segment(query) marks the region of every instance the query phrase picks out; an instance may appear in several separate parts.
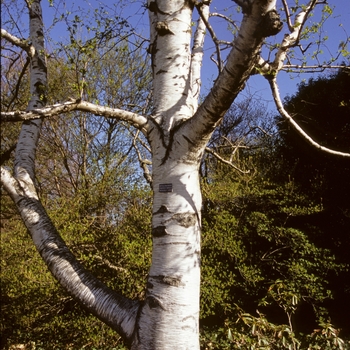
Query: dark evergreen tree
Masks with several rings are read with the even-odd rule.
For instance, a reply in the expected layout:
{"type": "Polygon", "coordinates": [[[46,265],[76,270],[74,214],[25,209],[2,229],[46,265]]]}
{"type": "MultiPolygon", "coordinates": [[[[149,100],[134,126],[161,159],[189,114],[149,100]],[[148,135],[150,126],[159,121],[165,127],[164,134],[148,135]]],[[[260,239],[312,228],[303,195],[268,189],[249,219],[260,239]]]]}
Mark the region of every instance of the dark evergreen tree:
{"type": "MultiPolygon", "coordinates": [[[[313,139],[323,146],[345,152],[350,152],[350,69],[344,69],[331,76],[325,76],[310,80],[306,83],[300,84],[296,94],[286,99],[286,108],[293,118],[313,139]]],[[[348,197],[350,193],[350,163],[348,159],[339,158],[317,150],[307,143],[304,138],[281,117],[277,117],[281,141],[279,150],[282,157],[290,166],[286,168],[291,176],[308,191],[313,191],[320,199],[325,207],[337,206],[344,210],[349,209],[349,202],[348,197]]]]}
{"type": "MultiPolygon", "coordinates": [[[[350,164],[349,160],[319,151],[311,146],[281,117],[277,117],[280,139],[278,151],[284,171],[283,178],[289,178],[302,188],[303,192],[311,196],[322,205],[323,210],[312,215],[295,216],[289,220],[289,225],[295,225],[301,229],[309,227],[317,227],[317,235],[313,238],[318,245],[331,249],[336,257],[344,263],[349,264],[350,230],[350,164]]],[[[306,83],[300,84],[296,94],[286,99],[286,108],[296,121],[315,141],[324,146],[348,153],[350,149],[350,69],[343,69],[330,76],[323,76],[316,79],[311,79],[306,83]]],[[[344,303],[350,296],[349,272],[345,269],[341,274],[330,281],[335,287],[335,299],[328,305],[334,322],[346,328],[346,318],[350,311],[349,303],[344,303]]]]}

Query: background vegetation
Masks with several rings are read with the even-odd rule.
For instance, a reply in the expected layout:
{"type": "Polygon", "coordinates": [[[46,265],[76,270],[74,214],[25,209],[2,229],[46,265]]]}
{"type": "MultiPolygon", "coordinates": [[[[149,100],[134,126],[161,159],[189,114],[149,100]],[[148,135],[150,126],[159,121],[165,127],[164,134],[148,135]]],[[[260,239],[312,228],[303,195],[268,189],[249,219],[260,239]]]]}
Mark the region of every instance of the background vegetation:
{"type": "MultiPolygon", "coordinates": [[[[348,324],[350,290],[349,257],[350,237],[349,164],[313,150],[300,139],[280,117],[273,117],[251,99],[231,108],[225,121],[213,136],[209,146],[221,156],[231,158],[239,169],[232,169],[209,153],[204,156],[201,169],[204,202],[203,207],[201,317],[201,349],[345,349],[349,347],[350,331],[348,324]]],[[[148,151],[139,135],[126,125],[80,113],[46,120],[38,149],[37,180],[40,195],[61,235],[84,265],[111,287],[133,298],[143,298],[143,289],[151,258],[150,220],[151,192],[138,167],[137,159],[149,157],[148,151]]],[[[54,280],[39,257],[9,199],[1,188],[1,293],[2,307],[1,318],[2,348],[49,349],[125,349],[119,336],[83,309],[54,280]]],[[[138,51],[122,44],[98,57],[75,58],[84,53],[73,43],[61,58],[49,61],[51,103],[82,92],[91,100],[96,99],[113,107],[131,106],[137,112],[146,112],[151,105],[149,94],[150,73],[146,62],[138,51]]],[[[333,76],[326,76],[301,85],[297,94],[286,101],[288,109],[319,142],[327,146],[349,152],[350,126],[350,79],[347,71],[341,71],[333,76]]],[[[2,110],[13,110],[25,106],[28,98],[28,84],[25,73],[17,86],[16,80],[21,69],[20,65],[4,77],[1,91],[2,110]]],[[[1,134],[2,161],[11,166],[10,153],[16,141],[19,125],[9,125],[1,134]]]]}

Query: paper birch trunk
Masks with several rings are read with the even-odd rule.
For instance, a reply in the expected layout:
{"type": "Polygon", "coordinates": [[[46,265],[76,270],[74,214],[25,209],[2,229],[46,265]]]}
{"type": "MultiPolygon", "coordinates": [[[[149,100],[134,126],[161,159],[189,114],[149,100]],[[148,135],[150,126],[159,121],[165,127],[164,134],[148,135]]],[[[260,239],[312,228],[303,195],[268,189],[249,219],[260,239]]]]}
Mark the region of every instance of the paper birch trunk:
{"type": "MultiPolygon", "coordinates": [[[[198,108],[200,80],[200,66],[203,53],[204,26],[201,22],[191,51],[192,15],[194,6],[201,6],[203,15],[208,15],[207,3],[200,4],[185,0],[159,0],[148,2],[150,18],[150,53],[152,58],[154,109],[152,115],[146,117],[81,101],[67,103],[42,110],[41,117],[73,110],[82,110],[107,117],[112,116],[128,122],[143,132],[150,144],[152,153],[153,216],[152,221],[152,232],[153,242],[152,261],[147,283],[145,300],[141,302],[129,300],[110,290],[85,270],[76,260],[56,231],[40,202],[34,187],[34,169],[35,150],[40,131],[40,121],[28,121],[23,128],[17,146],[14,177],[6,169],[2,169],[2,183],[16,204],[39,252],[53,274],[70,293],[94,314],[121,334],[133,350],[199,349],[199,323],[201,196],[199,181],[199,166],[207,142],[226,111],[243,87],[259,57],[259,53],[264,37],[277,31],[266,20],[266,15],[275,5],[275,0],[263,0],[239,1],[245,9],[241,27],[225,65],[209,94],[198,108]]],[[[32,58],[31,81],[32,101],[28,107],[30,111],[44,106],[46,89],[46,68],[44,64],[43,29],[40,0],[29,2],[31,36],[35,53],[32,58]]]]}

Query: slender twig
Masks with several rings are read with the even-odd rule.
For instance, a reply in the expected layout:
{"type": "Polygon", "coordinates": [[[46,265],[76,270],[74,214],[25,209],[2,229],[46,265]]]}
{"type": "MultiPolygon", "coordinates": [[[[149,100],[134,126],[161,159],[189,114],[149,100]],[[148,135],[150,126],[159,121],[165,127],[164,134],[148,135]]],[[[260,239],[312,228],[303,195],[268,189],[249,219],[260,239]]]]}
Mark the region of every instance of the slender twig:
{"type": "Polygon", "coordinates": [[[216,158],[223,163],[227,164],[228,165],[239,172],[243,174],[247,174],[250,173],[250,170],[248,170],[246,171],[241,169],[235,165],[230,161],[226,160],[213,150],[211,148],[207,147],[204,149],[209,153],[211,154],[216,158]]]}
{"type": "Polygon", "coordinates": [[[133,145],[139,160],[139,162],[143,170],[144,176],[147,182],[152,186],[153,181],[152,176],[149,170],[148,165],[149,165],[153,164],[147,159],[143,159],[143,158],[139,149],[138,149],[136,141],[139,140],[139,131],[138,129],[136,133],[134,136],[133,141],[133,145]]]}
{"type": "Polygon", "coordinates": [[[215,17],[223,18],[224,19],[234,26],[237,31],[239,30],[239,28],[236,24],[234,20],[233,20],[227,16],[224,15],[220,13],[211,13],[210,16],[212,17],[216,16],[215,17]]]}
{"type": "Polygon", "coordinates": [[[27,56],[27,59],[22,69],[18,79],[16,85],[13,97],[12,98],[8,104],[8,107],[12,106],[11,105],[14,101],[17,98],[21,82],[24,75],[30,63],[30,60],[27,56]]]}
{"type": "Polygon", "coordinates": [[[288,4],[287,5],[287,0],[282,0],[282,2],[286,16],[288,27],[291,33],[293,30],[293,26],[291,21],[291,17],[288,4]]]}

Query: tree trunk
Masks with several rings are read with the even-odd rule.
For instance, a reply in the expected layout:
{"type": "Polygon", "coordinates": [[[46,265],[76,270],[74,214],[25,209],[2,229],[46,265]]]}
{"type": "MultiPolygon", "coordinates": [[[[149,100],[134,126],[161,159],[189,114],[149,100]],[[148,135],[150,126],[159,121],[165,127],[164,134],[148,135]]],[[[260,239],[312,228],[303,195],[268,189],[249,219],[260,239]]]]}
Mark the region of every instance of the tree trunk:
{"type": "Polygon", "coordinates": [[[199,298],[200,276],[200,220],[201,198],[199,185],[198,164],[186,161],[186,159],[170,159],[156,169],[154,176],[154,196],[152,230],[153,242],[152,263],[148,278],[145,303],[142,308],[138,325],[137,336],[131,349],[199,349],[199,298]]]}
{"type": "Polygon", "coordinates": [[[198,172],[203,146],[193,148],[184,135],[178,135],[176,127],[193,116],[195,105],[191,85],[191,49],[190,51],[192,7],[189,2],[183,1],[172,2],[161,0],[156,2],[149,2],[151,29],[151,43],[150,50],[152,57],[154,96],[154,111],[148,136],[152,149],[153,195],[152,235],[153,241],[152,262],[147,282],[146,297],[140,312],[133,342],[132,349],[199,349],[199,303],[200,281],[200,224],[201,196],[198,172]]]}
{"type": "MultiPolygon", "coordinates": [[[[94,105],[85,101],[67,102],[49,109],[46,113],[62,113],[70,110],[85,110],[93,114],[119,118],[126,121],[144,133],[150,143],[152,152],[152,181],[154,194],[152,228],[153,246],[152,263],[147,282],[145,301],[140,302],[121,297],[107,288],[83,268],[69,251],[49,219],[38,198],[34,185],[35,172],[34,168],[35,150],[41,123],[27,123],[31,129],[24,129],[20,137],[15,160],[15,177],[2,168],[2,182],[16,204],[39,252],[53,274],[67,290],[93,313],[121,334],[133,350],[199,349],[199,319],[201,196],[199,181],[199,166],[206,144],[215,128],[243,86],[258,59],[260,49],[266,30],[266,21],[262,20],[268,11],[274,8],[275,0],[238,1],[244,5],[244,15],[241,28],[225,65],[211,91],[198,109],[199,75],[203,46],[204,26],[200,25],[194,41],[194,51],[190,50],[192,30],[191,26],[193,6],[202,6],[202,16],[208,16],[207,4],[181,0],[148,1],[151,27],[149,51],[152,57],[154,110],[152,115],[145,117],[128,112],[94,105]]],[[[37,103],[29,105],[29,110],[40,106],[39,101],[45,102],[46,70],[40,57],[38,61],[33,60],[31,75],[37,103]]],[[[31,25],[41,40],[42,26],[40,0],[31,2],[31,25]]],[[[44,53],[43,40],[36,44],[40,49],[37,53],[44,53]]]]}

